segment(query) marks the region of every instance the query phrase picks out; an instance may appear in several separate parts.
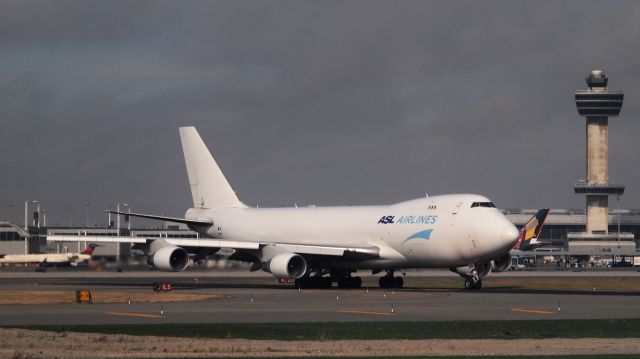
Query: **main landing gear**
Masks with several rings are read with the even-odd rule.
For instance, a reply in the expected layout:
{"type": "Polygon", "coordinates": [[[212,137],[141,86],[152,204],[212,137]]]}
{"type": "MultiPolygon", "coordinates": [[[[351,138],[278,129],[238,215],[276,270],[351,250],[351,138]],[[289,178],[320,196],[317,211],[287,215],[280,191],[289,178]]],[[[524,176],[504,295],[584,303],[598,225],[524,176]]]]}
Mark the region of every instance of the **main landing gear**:
{"type": "Polygon", "coordinates": [[[357,276],[356,277],[352,277],[348,275],[338,279],[338,287],[341,288],[361,288],[362,286],[362,281],[361,277],[357,276]]]}
{"type": "Polygon", "coordinates": [[[296,279],[294,283],[296,288],[306,289],[319,288],[331,288],[334,281],[338,283],[338,288],[362,288],[362,280],[360,276],[352,277],[350,272],[340,271],[333,271],[329,272],[325,270],[319,270],[321,271],[316,271],[314,275],[307,275],[300,278],[296,279]],[[325,274],[329,273],[329,275],[325,274]]]}
{"type": "Polygon", "coordinates": [[[392,270],[388,270],[386,275],[380,278],[379,280],[379,284],[380,288],[403,288],[403,286],[404,282],[402,277],[395,277],[394,275],[394,271],[392,270]]]}

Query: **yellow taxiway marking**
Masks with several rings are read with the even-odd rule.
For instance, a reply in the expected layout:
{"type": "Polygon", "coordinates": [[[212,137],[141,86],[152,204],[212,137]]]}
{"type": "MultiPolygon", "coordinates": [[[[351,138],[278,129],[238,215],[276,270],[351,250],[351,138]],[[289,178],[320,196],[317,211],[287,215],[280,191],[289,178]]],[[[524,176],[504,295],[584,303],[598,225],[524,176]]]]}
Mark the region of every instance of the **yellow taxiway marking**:
{"type": "Polygon", "coordinates": [[[387,316],[395,315],[393,314],[395,313],[385,312],[365,311],[361,310],[339,310],[337,311],[341,313],[360,314],[380,315],[387,316]]]}
{"type": "Polygon", "coordinates": [[[555,312],[546,310],[529,309],[517,308],[512,308],[511,311],[514,312],[526,313],[541,314],[552,314],[555,312]]]}
{"type": "Polygon", "coordinates": [[[143,317],[150,318],[160,318],[164,317],[162,315],[154,314],[139,313],[127,312],[106,312],[104,313],[108,315],[123,316],[143,317]]]}

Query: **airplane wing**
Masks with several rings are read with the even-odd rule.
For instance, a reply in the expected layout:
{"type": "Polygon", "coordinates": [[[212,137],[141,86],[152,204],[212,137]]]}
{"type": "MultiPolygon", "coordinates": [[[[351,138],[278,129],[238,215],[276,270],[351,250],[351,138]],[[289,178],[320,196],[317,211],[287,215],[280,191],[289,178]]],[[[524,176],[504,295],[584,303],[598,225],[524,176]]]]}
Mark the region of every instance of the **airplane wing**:
{"type": "MultiPolygon", "coordinates": [[[[337,256],[355,260],[378,258],[380,257],[380,248],[375,246],[367,247],[330,246],[311,244],[268,243],[206,239],[181,239],[163,238],[169,243],[182,247],[225,248],[240,250],[259,250],[262,246],[273,245],[286,249],[293,253],[305,255],[332,256],[337,256]]],[[[116,237],[97,237],[83,236],[84,239],[78,239],[77,236],[47,236],[48,240],[53,241],[87,241],[107,243],[137,243],[142,244],[149,243],[158,238],[116,237]]],[[[203,219],[191,219],[171,217],[138,213],[106,210],[108,213],[124,215],[149,219],[166,221],[186,224],[190,226],[209,226],[213,225],[213,220],[209,218],[203,219]]]]}
{"type": "MultiPolygon", "coordinates": [[[[236,241],[220,239],[195,239],[165,238],[161,238],[168,243],[177,246],[187,248],[227,248],[237,250],[243,250],[256,251],[265,246],[272,245],[285,249],[293,253],[305,255],[331,256],[342,257],[346,259],[357,260],[371,259],[380,257],[380,248],[375,246],[359,247],[337,246],[332,246],[309,244],[271,243],[267,243],[243,241],[236,241]]],[[[148,244],[160,238],[130,237],[81,236],[49,235],[46,241],[59,242],[76,242],[109,243],[121,243],[148,244]]]]}

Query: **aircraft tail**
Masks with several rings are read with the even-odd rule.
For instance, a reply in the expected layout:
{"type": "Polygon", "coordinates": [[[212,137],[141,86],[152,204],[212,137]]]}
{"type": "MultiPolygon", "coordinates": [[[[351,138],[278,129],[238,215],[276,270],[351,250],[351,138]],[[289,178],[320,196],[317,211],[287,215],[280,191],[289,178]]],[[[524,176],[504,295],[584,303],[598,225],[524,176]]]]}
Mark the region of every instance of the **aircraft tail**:
{"type": "Polygon", "coordinates": [[[527,250],[532,249],[539,246],[540,244],[537,240],[541,232],[550,209],[546,209],[539,209],[535,215],[525,224],[521,230],[519,238],[513,248],[517,250],[527,250]]]}
{"type": "Polygon", "coordinates": [[[91,244],[89,244],[82,253],[82,254],[93,255],[93,253],[96,247],[98,247],[98,245],[93,243],[91,244]]]}
{"type": "Polygon", "coordinates": [[[179,130],[194,205],[197,208],[207,208],[246,207],[238,198],[236,194],[228,182],[211,153],[207,148],[197,131],[194,127],[181,127],[179,130]]]}

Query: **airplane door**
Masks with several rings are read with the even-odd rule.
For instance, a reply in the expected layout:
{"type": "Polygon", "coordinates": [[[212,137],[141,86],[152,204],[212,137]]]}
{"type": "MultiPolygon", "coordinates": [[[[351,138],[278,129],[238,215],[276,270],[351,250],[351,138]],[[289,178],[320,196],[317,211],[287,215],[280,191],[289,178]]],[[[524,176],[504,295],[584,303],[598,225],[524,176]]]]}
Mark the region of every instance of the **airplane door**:
{"type": "Polygon", "coordinates": [[[457,202],[457,203],[453,209],[452,212],[453,215],[456,215],[460,209],[463,203],[464,202],[457,202]]]}

